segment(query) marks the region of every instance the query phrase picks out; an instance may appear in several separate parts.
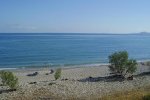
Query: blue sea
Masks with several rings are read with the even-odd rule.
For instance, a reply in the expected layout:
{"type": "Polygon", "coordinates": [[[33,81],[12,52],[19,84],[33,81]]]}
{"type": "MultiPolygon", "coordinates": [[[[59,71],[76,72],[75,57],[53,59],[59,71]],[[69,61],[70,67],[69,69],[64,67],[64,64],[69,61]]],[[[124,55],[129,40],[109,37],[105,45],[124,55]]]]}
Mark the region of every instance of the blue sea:
{"type": "Polygon", "coordinates": [[[77,34],[67,33],[34,33],[1,33],[0,36],[0,68],[15,68],[32,67],[47,66],[45,65],[54,66],[69,66],[76,65],[93,64],[108,63],[108,56],[114,52],[116,51],[120,51],[125,50],[129,52],[129,57],[134,59],[141,60],[146,60],[150,59],[150,35],[148,34],[128,34],[124,35],[118,34],[91,34],[83,34],[75,33],[77,34]]]}

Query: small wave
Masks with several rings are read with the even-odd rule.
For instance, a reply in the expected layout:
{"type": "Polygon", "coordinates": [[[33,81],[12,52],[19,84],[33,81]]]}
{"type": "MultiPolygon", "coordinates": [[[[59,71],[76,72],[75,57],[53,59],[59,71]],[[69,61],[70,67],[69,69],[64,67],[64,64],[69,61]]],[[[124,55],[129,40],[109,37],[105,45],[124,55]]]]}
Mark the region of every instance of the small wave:
{"type": "Polygon", "coordinates": [[[0,68],[0,70],[12,70],[13,69],[14,70],[18,68],[0,68]]]}

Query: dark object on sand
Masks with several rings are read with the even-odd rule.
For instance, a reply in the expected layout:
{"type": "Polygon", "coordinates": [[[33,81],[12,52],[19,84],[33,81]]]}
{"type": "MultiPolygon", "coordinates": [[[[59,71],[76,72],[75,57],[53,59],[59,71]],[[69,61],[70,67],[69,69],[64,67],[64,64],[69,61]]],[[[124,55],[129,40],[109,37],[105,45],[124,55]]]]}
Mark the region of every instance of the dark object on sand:
{"type": "Polygon", "coordinates": [[[53,74],[54,72],[53,68],[52,70],[51,68],[50,73],[45,73],[45,75],[53,74]]]}
{"type": "Polygon", "coordinates": [[[5,90],[0,90],[0,94],[5,93],[7,93],[12,92],[18,90],[16,89],[9,89],[5,90]]]}
{"type": "Polygon", "coordinates": [[[49,75],[49,73],[44,74],[47,75],[49,75]]]}
{"type": "Polygon", "coordinates": [[[137,75],[138,76],[150,75],[150,72],[144,72],[137,75]]]}
{"type": "Polygon", "coordinates": [[[61,79],[62,81],[66,81],[70,79],[64,78],[66,79],[61,79]]]}
{"type": "Polygon", "coordinates": [[[38,75],[38,72],[35,72],[31,74],[26,75],[29,76],[34,76],[38,75]]]}
{"type": "Polygon", "coordinates": [[[52,82],[47,85],[52,85],[57,83],[52,82]]]}
{"type": "Polygon", "coordinates": [[[31,82],[28,84],[36,84],[38,82],[31,82]]]}
{"type": "Polygon", "coordinates": [[[141,62],[141,65],[145,65],[145,63],[143,62],[141,62]]]}
{"type": "Polygon", "coordinates": [[[129,80],[133,80],[133,74],[132,76],[130,76],[126,79],[129,80]]]}
{"type": "Polygon", "coordinates": [[[94,77],[90,76],[89,75],[89,79],[92,79],[94,77]]]}
{"type": "Polygon", "coordinates": [[[50,74],[53,74],[54,72],[54,70],[52,68],[50,71],[50,74]]]}

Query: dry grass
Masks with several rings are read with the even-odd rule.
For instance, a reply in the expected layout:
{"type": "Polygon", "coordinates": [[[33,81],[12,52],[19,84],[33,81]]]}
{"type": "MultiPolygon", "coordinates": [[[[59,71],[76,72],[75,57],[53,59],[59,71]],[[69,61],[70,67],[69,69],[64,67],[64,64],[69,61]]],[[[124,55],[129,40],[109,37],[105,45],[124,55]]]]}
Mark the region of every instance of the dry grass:
{"type": "Polygon", "coordinates": [[[100,100],[143,100],[143,96],[150,94],[150,87],[145,87],[143,88],[135,89],[130,91],[120,92],[115,93],[111,95],[107,95],[101,98],[100,100]]]}

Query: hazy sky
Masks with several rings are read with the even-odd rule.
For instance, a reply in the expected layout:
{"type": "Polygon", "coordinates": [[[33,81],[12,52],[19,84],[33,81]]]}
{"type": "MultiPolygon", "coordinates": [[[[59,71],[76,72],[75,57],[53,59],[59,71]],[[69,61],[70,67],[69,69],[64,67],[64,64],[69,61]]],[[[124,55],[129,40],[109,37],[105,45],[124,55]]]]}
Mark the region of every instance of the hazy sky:
{"type": "Polygon", "coordinates": [[[105,32],[114,33],[122,33],[137,32],[146,31],[150,32],[150,0],[0,0],[0,32],[76,32],[101,33],[105,32]]]}

